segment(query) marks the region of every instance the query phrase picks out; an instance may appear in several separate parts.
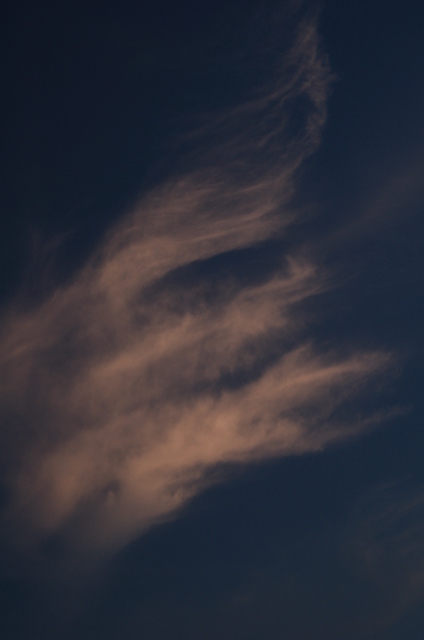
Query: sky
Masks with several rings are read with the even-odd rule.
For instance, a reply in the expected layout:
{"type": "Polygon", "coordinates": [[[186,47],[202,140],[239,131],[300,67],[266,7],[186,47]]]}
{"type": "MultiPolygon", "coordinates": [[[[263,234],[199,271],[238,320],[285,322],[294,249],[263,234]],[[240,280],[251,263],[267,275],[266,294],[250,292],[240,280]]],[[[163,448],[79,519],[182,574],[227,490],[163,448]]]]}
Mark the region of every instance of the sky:
{"type": "Polygon", "coordinates": [[[122,640],[273,639],[421,640],[424,623],[423,313],[424,235],[424,5],[419,0],[264,0],[117,2],[30,3],[24,0],[3,6],[1,47],[3,65],[0,324],[0,632],[9,640],[122,640]]]}

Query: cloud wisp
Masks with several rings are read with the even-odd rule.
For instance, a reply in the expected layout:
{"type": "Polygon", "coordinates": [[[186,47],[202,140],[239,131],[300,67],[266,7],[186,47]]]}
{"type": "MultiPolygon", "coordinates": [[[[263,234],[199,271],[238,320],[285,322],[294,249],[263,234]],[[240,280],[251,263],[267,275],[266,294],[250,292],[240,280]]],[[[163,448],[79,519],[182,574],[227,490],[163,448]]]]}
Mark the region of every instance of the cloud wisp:
{"type": "Polygon", "coordinates": [[[312,452],[357,433],[361,425],[336,418],[334,412],[388,366],[389,357],[381,353],[321,354],[303,332],[302,303],[321,292],[325,284],[317,268],[302,257],[286,256],[278,271],[247,283],[228,276],[212,287],[208,274],[193,287],[183,272],[220,255],[251,247],[285,231],[294,217],[289,205],[294,191],[294,175],[302,161],[316,149],[324,121],[330,73],[320,49],[315,24],[303,23],[279,71],[279,81],[222,117],[204,135],[214,134],[215,146],[199,155],[197,169],[174,178],[146,195],[135,209],[115,227],[84,268],[34,309],[17,305],[4,315],[1,326],[1,388],[4,465],[12,497],[7,519],[24,543],[62,533],[75,547],[107,552],[122,546],[153,525],[173,515],[215,478],[211,472],[221,465],[245,464],[274,457],[312,452]]]}

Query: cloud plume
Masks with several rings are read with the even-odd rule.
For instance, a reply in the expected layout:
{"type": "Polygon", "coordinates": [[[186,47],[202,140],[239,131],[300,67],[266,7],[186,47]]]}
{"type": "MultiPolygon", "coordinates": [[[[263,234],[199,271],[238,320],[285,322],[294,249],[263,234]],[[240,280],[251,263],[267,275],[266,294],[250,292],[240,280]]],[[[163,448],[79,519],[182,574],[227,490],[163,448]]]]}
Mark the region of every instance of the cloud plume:
{"type": "Polygon", "coordinates": [[[315,24],[304,22],[279,67],[277,80],[197,134],[200,142],[212,138],[216,142],[199,155],[195,170],[180,174],[144,196],[137,207],[114,228],[83,269],[36,307],[14,306],[4,314],[1,327],[1,388],[4,465],[12,497],[8,517],[30,540],[63,532],[78,546],[108,551],[123,545],[156,523],[171,516],[216,477],[211,472],[220,465],[243,464],[274,457],[312,452],[357,433],[360,424],[336,418],[334,412],[388,365],[389,358],[382,353],[321,354],[303,331],[302,303],[318,295],[326,285],[318,268],[295,254],[281,259],[281,267],[270,274],[241,281],[230,274],[216,283],[208,272],[193,283],[187,275],[216,257],[246,249],[286,231],[295,216],[290,208],[298,165],[316,149],[324,121],[330,73],[320,49],[315,24]]]}

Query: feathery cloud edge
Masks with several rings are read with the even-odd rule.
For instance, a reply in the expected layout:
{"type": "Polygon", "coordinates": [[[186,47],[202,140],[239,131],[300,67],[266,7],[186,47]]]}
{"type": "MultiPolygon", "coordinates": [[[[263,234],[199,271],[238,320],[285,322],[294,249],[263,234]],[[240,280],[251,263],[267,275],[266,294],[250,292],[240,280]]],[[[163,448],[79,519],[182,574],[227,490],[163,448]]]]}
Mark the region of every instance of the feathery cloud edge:
{"type": "Polygon", "coordinates": [[[225,253],[249,247],[283,232],[294,219],[289,204],[295,190],[294,175],[303,160],[316,150],[326,116],[326,104],[331,75],[320,48],[316,25],[305,20],[283,62],[276,82],[215,122],[216,145],[199,156],[199,168],[169,181],[145,196],[136,209],[121,220],[88,263],[70,283],[58,288],[37,309],[9,309],[1,324],[1,398],[4,409],[4,442],[11,461],[6,475],[13,494],[8,516],[26,541],[62,532],[77,547],[106,552],[120,547],[156,523],[172,516],[211,481],[209,471],[221,464],[246,464],[269,458],[318,451],[333,442],[352,436],[368,424],[339,424],[333,411],[365,388],[371,376],[380,375],[391,363],[385,353],[320,354],[299,331],[301,303],[322,291],[325,285],[317,268],[304,259],[288,256],[284,267],[264,281],[247,285],[222,282],[223,295],[207,296],[181,282],[170,286],[166,278],[177,270],[225,253]],[[300,104],[303,117],[293,119],[300,104]]]}

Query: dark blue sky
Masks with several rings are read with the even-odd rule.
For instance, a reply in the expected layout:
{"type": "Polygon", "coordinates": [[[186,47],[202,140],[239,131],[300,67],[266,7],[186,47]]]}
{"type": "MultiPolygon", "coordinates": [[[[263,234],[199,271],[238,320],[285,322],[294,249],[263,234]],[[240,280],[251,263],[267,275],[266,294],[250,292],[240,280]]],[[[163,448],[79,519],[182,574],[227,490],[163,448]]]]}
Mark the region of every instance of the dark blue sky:
{"type": "Polygon", "coordinates": [[[3,112],[2,118],[3,186],[1,191],[0,466],[2,492],[0,594],[0,631],[9,640],[93,640],[325,639],[421,640],[424,626],[423,312],[424,236],[424,5],[418,1],[259,2],[252,0],[205,3],[125,2],[11,3],[2,10],[3,112]]]}

